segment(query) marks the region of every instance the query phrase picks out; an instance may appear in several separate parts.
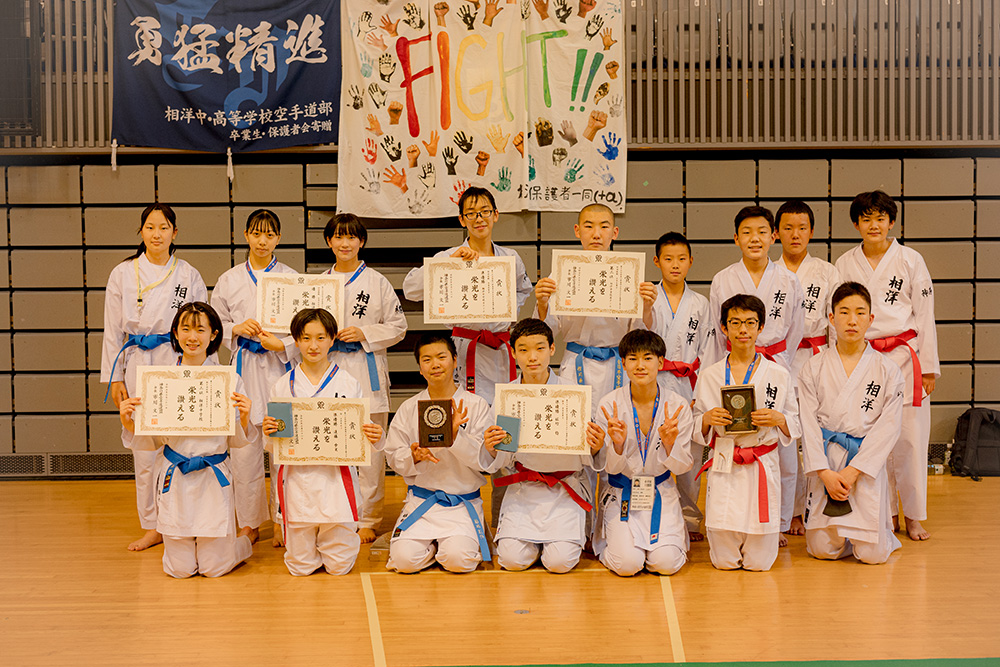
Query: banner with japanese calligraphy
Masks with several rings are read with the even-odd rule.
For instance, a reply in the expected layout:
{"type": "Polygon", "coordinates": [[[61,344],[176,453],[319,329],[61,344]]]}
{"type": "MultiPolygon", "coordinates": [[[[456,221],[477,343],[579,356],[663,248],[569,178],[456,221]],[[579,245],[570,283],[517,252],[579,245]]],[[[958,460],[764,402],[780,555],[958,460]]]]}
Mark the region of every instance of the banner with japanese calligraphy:
{"type": "Polygon", "coordinates": [[[354,0],[342,4],[343,75],[340,128],[338,210],[373,217],[438,217],[455,215],[458,197],[470,184],[492,189],[500,210],[578,210],[589,203],[605,203],[617,212],[623,212],[626,167],[625,66],[621,0],[354,0]]]}
{"type": "Polygon", "coordinates": [[[115,19],[113,137],[120,144],[219,152],[264,150],[298,145],[336,143],[338,130],[341,62],[339,2],[329,0],[117,0],[115,19]]]}

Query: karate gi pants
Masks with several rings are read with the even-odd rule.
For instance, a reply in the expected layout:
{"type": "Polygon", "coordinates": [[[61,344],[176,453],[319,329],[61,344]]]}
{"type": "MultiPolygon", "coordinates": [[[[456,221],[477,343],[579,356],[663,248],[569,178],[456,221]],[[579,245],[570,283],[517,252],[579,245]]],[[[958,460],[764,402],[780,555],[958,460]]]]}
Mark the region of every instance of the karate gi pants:
{"type": "Polygon", "coordinates": [[[354,566],[360,549],[361,541],[353,523],[310,523],[288,522],[285,537],[285,552],[284,561],[290,573],[294,576],[308,576],[323,566],[330,575],[347,575],[354,566]]]}
{"type": "Polygon", "coordinates": [[[387,569],[394,569],[401,573],[415,573],[429,566],[436,560],[445,570],[455,573],[465,573],[474,571],[482,560],[478,542],[471,538],[461,535],[431,540],[399,538],[391,540],[387,569]]]}
{"type": "Polygon", "coordinates": [[[541,556],[542,564],[548,571],[559,574],[566,573],[573,569],[579,561],[582,553],[582,546],[566,541],[550,542],[541,544],[512,538],[504,538],[497,541],[497,555],[500,566],[506,570],[519,571],[527,569],[533,565],[541,556]]]}
{"type": "Polygon", "coordinates": [[[163,535],[164,551],[162,560],[165,573],[176,578],[187,578],[197,574],[209,577],[219,577],[229,572],[252,555],[252,545],[249,537],[230,535],[223,537],[180,537],[163,535]]]}
{"type": "Polygon", "coordinates": [[[779,546],[779,533],[754,534],[725,530],[716,530],[709,528],[707,532],[710,550],[710,556],[713,566],[722,570],[742,569],[754,571],[766,571],[770,569],[777,557],[779,546]]]}

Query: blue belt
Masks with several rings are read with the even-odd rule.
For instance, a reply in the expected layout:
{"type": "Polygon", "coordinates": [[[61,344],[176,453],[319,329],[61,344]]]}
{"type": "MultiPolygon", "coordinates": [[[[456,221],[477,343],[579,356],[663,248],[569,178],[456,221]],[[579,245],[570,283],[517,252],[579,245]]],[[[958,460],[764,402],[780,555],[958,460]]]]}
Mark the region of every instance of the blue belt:
{"type": "MultiPolygon", "coordinates": [[[[629,517],[629,508],[631,497],[632,479],[623,474],[610,474],[608,480],[610,485],[621,490],[622,503],[621,508],[621,521],[626,521],[629,517]]],[[[654,492],[654,499],[650,525],[650,544],[658,543],[658,535],[661,513],[661,498],[657,488],[654,492]]],[[[654,488],[658,486],[669,479],[671,474],[669,470],[654,478],[654,488]]]]}
{"type": "Polygon", "coordinates": [[[590,347],[574,342],[566,342],[566,350],[577,354],[575,366],[577,385],[585,385],[583,358],[604,362],[615,358],[614,390],[624,385],[624,371],[622,361],[617,347],[590,347]]]}
{"type": "Polygon", "coordinates": [[[146,350],[151,350],[164,344],[170,343],[170,334],[151,334],[145,335],[129,334],[124,344],[116,357],[111,370],[108,387],[104,401],[106,403],[110,392],[110,388],[113,381],[114,372],[121,355],[129,347],[137,346],[141,349],[146,350]]]}
{"type": "Polygon", "coordinates": [[[485,563],[491,560],[489,543],[477,511],[470,501],[480,497],[480,490],[461,495],[451,494],[439,490],[435,491],[412,485],[408,488],[415,496],[425,500],[414,511],[399,524],[398,529],[401,533],[413,525],[434,505],[441,505],[447,507],[453,507],[463,504],[468,512],[476,530],[482,558],[485,563]]]}
{"type": "Polygon", "coordinates": [[[236,365],[236,373],[242,377],[242,367],[243,363],[242,352],[245,350],[254,354],[262,355],[267,353],[268,351],[261,343],[252,339],[241,336],[237,336],[236,365]]]}
{"type": "Polygon", "coordinates": [[[847,451],[847,459],[844,467],[849,465],[855,456],[859,453],[864,438],[852,436],[842,432],[837,432],[822,428],[822,435],[824,439],[824,453],[827,453],[828,447],[831,442],[839,445],[847,451]]]}
{"type": "Polygon", "coordinates": [[[178,468],[183,475],[206,468],[212,469],[221,487],[229,486],[230,482],[217,466],[229,457],[228,451],[206,457],[196,456],[188,458],[181,455],[168,446],[164,446],[163,451],[164,456],[172,465],[168,468],[164,480],[162,494],[169,491],[174,470],[178,468]]]}
{"type": "MultiPolygon", "coordinates": [[[[380,384],[377,366],[374,352],[365,352],[371,389],[374,393],[380,390],[380,384]]],[[[332,349],[338,352],[353,353],[365,350],[359,342],[347,342],[336,340],[332,349]]]]}

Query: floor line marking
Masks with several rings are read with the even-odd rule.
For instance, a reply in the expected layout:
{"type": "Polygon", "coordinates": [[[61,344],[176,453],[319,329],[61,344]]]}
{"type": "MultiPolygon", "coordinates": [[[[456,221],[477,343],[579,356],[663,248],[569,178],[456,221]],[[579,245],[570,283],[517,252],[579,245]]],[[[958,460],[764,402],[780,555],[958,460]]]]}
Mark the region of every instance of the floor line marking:
{"type": "Polygon", "coordinates": [[[668,576],[661,576],[660,580],[663,599],[671,642],[671,647],[673,655],[673,662],[680,663],[686,662],[677,612],[672,591],[672,587],[668,576]]]}
{"type": "Polygon", "coordinates": [[[369,630],[373,653],[373,658],[375,667],[386,667],[386,661],[376,601],[371,580],[371,573],[363,572],[361,576],[368,619],[369,630]]]}

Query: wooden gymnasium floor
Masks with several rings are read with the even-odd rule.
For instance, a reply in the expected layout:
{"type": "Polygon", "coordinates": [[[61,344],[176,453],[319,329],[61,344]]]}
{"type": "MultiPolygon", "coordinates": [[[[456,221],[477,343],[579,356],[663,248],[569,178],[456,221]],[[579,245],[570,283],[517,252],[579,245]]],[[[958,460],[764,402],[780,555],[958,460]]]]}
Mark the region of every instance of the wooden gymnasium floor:
{"type": "MultiPolygon", "coordinates": [[[[688,564],[673,578],[644,574],[626,580],[612,575],[591,557],[568,575],[551,575],[540,569],[513,574],[488,567],[468,575],[452,575],[436,569],[410,576],[386,573],[383,562],[364,549],[349,576],[290,577],[266,527],[250,561],[222,579],[171,580],[161,570],[162,546],[136,555],[124,547],[139,534],[134,512],[134,487],[131,481],[28,481],[0,483],[0,509],[4,538],[0,546],[0,665],[145,665],[499,665],[594,663],[602,664],[691,662],[963,658],[1000,656],[1000,579],[996,557],[1000,550],[1000,478],[979,482],[947,476],[929,478],[932,540],[922,544],[907,541],[885,566],[865,566],[854,561],[820,562],[806,556],[803,538],[793,538],[769,573],[719,572],[709,565],[707,543],[695,544],[688,564]]],[[[403,490],[400,478],[388,478],[389,516],[398,512],[403,490]]]]}

